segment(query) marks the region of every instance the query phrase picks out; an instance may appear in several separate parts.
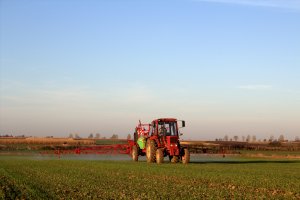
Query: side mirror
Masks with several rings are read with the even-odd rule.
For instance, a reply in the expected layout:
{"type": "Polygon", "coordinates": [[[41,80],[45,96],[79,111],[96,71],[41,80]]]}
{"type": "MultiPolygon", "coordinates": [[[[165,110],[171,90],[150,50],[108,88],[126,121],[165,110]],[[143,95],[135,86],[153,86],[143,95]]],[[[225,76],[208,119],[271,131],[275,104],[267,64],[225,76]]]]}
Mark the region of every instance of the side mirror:
{"type": "Polygon", "coordinates": [[[182,121],[182,127],[185,127],[185,121],[182,121]]]}

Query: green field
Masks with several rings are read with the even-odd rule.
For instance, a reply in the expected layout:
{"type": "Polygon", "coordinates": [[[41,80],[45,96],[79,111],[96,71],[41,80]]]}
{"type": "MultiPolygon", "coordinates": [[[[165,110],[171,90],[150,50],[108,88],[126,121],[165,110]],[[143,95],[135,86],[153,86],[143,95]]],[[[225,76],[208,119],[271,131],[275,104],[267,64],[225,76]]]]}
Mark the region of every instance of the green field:
{"type": "Polygon", "coordinates": [[[239,159],[228,161],[212,161],[193,163],[188,165],[165,163],[161,165],[149,164],[145,162],[117,161],[85,160],[62,160],[54,159],[38,160],[31,157],[1,156],[0,159],[0,199],[120,199],[218,199],[222,198],[229,199],[300,199],[300,160],[275,160],[239,159]]]}

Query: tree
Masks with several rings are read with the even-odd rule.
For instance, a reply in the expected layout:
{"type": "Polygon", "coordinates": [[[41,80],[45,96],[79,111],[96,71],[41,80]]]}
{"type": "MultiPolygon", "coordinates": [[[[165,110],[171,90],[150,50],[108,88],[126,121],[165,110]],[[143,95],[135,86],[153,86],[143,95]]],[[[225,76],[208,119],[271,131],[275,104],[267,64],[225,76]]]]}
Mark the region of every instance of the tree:
{"type": "Polygon", "coordinates": [[[100,134],[98,133],[96,133],[95,138],[99,139],[100,138],[100,134]]]}
{"type": "Polygon", "coordinates": [[[284,142],[285,138],[284,140],[284,135],[280,135],[278,139],[279,142],[284,142]]]}
{"type": "Polygon", "coordinates": [[[251,138],[249,134],[246,138],[246,142],[250,142],[250,138],[251,138]]]}
{"type": "Polygon", "coordinates": [[[80,139],[80,137],[76,132],[75,137],[76,139],[80,139]]]}
{"type": "Polygon", "coordinates": [[[69,135],[69,138],[73,138],[73,134],[71,132],[69,135]]]}
{"type": "Polygon", "coordinates": [[[127,140],[130,140],[131,138],[131,134],[128,134],[127,136],[127,140]]]}
{"type": "Polygon", "coordinates": [[[117,134],[113,134],[111,138],[112,139],[118,139],[118,135],[117,134]]]}
{"type": "Polygon", "coordinates": [[[225,135],[224,137],[224,141],[228,141],[228,135],[225,135]]]}
{"type": "Polygon", "coordinates": [[[94,138],[93,137],[93,133],[92,133],[87,137],[90,139],[94,138]]]}
{"type": "Polygon", "coordinates": [[[272,134],[269,139],[269,142],[273,142],[274,140],[274,136],[272,134]]]}
{"type": "Polygon", "coordinates": [[[233,139],[234,137],[234,141],[238,141],[238,136],[234,136],[233,139]]]}

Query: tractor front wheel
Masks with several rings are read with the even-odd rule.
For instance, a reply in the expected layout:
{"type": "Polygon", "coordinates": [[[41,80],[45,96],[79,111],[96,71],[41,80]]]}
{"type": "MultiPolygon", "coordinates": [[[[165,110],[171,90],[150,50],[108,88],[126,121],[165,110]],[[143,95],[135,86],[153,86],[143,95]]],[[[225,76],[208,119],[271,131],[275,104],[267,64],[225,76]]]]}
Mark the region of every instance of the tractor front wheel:
{"type": "Polygon", "coordinates": [[[146,150],[146,155],[147,161],[148,163],[152,163],[156,161],[156,153],[157,147],[155,141],[153,140],[148,139],[147,141],[146,150]]]}
{"type": "Polygon", "coordinates": [[[179,157],[177,156],[170,156],[170,159],[171,163],[178,163],[179,161],[179,157]]]}
{"type": "Polygon", "coordinates": [[[185,164],[189,163],[190,161],[190,153],[188,149],[186,147],[183,151],[184,155],[182,155],[182,163],[185,164]]]}
{"type": "Polygon", "coordinates": [[[160,164],[164,162],[164,158],[163,149],[159,148],[161,149],[157,149],[156,152],[156,160],[157,164],[160,164]]]}
{"type": "Polygon", "coordinates": [[[131,154],[133,161],[138,161],[138,150],[137,146],[133,146],[132,149],[131,154]]]}

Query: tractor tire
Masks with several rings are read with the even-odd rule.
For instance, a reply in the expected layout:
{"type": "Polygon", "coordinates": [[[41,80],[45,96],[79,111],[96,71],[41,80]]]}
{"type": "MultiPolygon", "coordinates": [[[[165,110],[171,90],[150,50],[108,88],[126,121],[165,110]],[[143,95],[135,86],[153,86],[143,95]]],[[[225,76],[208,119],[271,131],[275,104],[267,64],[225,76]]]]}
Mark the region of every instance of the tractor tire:
{"type": "Polygon", "coordinates": [[[155,141],[153,140],[148,139],[147,141],[146,150],[146,155],[147,161],[148,163],[152,163],[156,161],[156,154],[157,146],[155,141]]]}
{"type": "Polygon", "coordinates": [[[188,164],[190,161],[190,153],[188,149],[186,148],[182,151],[184,151],[184,155],[182,155],[182,163],[184,164],[188,164]]]}
{"type": "Polygon", "coordinates": [[[133,161],[138,161],[138,150],[137,146],[133,146],[132,149],[131,154],[133,161]]]}
{"type": "Polygon", "coordinates": [[[179,157],[177,156],[172,156],[171,161],[171,163],[178,163],[179,161],[179,157]]]}
{"type": "Polygon", "coordinates": [[[163,149],[159,148],[161,149],[157,149],[156,152],[156,163],[159,164],[163,163],[164,162],[164,158],[163,149]]]}

